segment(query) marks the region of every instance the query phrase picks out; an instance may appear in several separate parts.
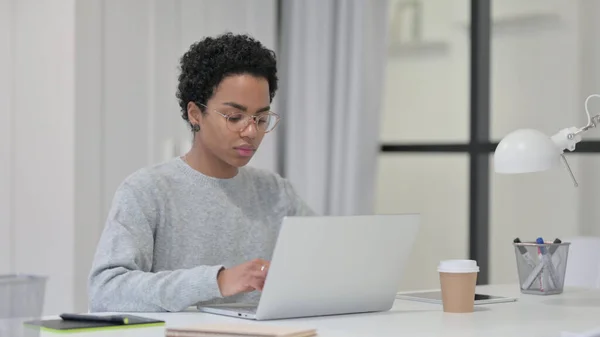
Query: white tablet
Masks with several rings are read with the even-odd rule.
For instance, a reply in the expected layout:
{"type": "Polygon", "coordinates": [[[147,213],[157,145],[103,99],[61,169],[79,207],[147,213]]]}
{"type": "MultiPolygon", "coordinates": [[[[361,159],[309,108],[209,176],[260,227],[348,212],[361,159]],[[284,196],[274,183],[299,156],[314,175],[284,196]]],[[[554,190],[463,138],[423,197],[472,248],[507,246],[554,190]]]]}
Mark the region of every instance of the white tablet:
{"type": "MultiPolygon", "coordinates": [[[[432,291],[428,292],[401,293],[397,294],[396,298],[401,299],[417,301],[438,304],[442,304],[442,298],[441,291],[432,291]]],[[[512,302],[517,301],[517,298],[491,295],[476,293],[475,296],[475,305],[498,303],[508,302],[512,302]]]]}

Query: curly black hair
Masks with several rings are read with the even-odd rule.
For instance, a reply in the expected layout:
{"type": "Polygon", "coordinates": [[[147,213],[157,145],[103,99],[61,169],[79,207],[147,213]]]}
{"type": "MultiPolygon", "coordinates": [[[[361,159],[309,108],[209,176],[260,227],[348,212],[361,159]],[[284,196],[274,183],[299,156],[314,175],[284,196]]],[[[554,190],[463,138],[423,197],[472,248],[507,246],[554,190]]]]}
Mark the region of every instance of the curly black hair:
{"type": "MultiPolygon", "coordinates": [[[[183,119],[189,122],[187,108],[188,102],[196,102],[204,104],[213,96],[214,91],[224,78],[231,75],[248,74],[266,79],[269,85],[270,98],[272,102],[278,87],[278,83],[275,53],[265,47],[258,41],[246,34],[234,34],[230,32],[214,37],[207,37],[200,41],[193,44],[180,60],[180,71],[177,95],[181,109],[183,119]]],[[[204,112],[203,106],[199,108],[204,112]]]]}

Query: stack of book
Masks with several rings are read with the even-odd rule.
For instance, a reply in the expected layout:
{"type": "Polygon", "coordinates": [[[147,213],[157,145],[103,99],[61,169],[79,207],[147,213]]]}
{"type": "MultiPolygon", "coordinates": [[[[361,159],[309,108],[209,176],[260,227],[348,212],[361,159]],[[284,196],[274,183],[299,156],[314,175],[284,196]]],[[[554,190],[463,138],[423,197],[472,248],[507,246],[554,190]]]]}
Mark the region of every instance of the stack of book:
{"type": "Polygon", "coordinates": [[[316,329],[297,328],[267,325],[249,324],[205,324],[175,328],[166,328],[166,337],[242,337],[246,336],[259,337],[308,337],[317,336],[316,329]]]}

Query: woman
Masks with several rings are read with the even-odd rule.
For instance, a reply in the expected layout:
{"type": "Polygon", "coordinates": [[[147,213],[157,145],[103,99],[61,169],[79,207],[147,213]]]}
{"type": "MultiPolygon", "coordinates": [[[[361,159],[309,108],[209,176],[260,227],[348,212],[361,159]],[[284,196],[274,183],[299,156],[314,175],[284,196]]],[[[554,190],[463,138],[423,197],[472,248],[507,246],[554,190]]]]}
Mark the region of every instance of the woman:
{"type": "Polygon", "coordinates": [[[198,304],[246,301],[257,302],[269,267],[269,262],[283,216],[308,216],[314,214],[297,195],[288,181],[273,173],[245,166],[260,146],[263,137],[277,125],[279,116],[271,111],[270,106],[277,89],[277,74],[275,54],[247,35],[234,35],[229,33],[193,44],[182,58],[177,95],[184,120],[188,122],[194,135],[193,146],[187,154],[157,165],[141,169],[125,179],[116,192],[95,256],[89,280],[90,311],[179,311],[198,304]]]}

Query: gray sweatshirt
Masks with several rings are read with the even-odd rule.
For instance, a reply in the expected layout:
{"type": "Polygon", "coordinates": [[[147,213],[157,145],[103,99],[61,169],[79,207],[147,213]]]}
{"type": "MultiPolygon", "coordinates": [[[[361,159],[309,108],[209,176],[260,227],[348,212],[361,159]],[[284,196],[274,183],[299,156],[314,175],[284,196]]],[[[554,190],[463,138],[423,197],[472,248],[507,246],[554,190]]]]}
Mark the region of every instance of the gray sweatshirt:
{"type": "Polygon", "coordinates": [[[261,294],[257,291],[223,298],[217,285],[217,272],[223,267],[231,267],[258,257],[270,261],[283,216],[302,216],[314,214],[298,196],[288,181],[273,173],[250,167],[242,167],[236,176],[230,179],[219,179],[206,176],[193,169],[178,157],[166,162],[139,170],[125,179],[116,192],[94,259],[89,279],[90,311],[138,312],[143,311],[180,311],[194,305],[240,301],[257,302],[261,294]]]}

